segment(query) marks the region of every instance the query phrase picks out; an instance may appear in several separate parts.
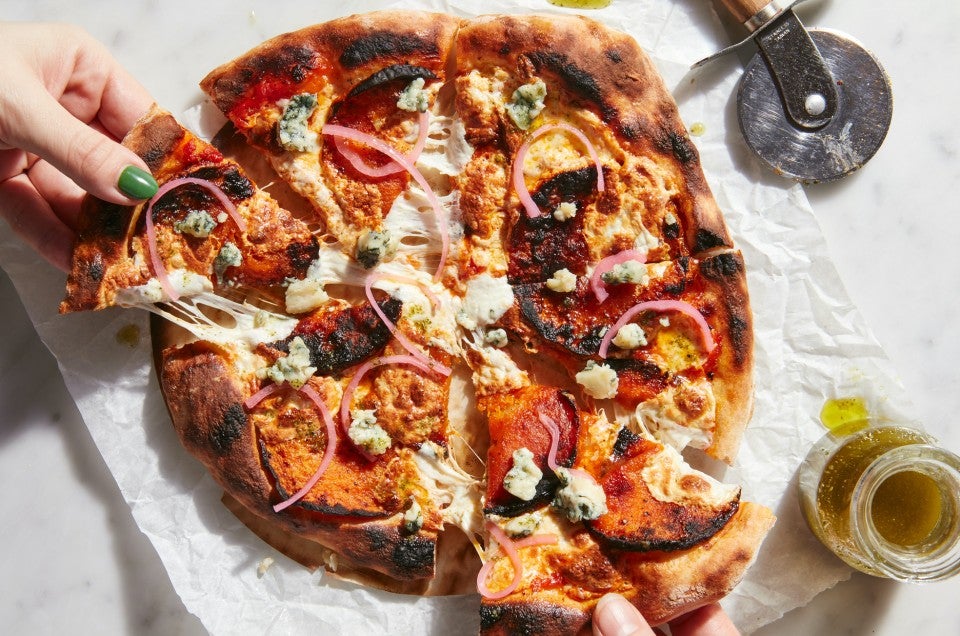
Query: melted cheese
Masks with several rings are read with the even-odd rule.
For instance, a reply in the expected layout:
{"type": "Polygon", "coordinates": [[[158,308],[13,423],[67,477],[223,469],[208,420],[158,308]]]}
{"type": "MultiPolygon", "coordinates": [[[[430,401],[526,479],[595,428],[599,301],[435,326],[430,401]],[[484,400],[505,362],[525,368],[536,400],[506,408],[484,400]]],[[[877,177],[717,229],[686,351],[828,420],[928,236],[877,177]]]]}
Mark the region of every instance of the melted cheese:
{"type": "Polygon", "coordinates": [[[659,501],[684,505],[704,505],[710,507],[721,507],[736,498],[740,490],[739,486],[722,484],[711,477],[692,468],[685,463],[681,455],[670,446],[665,446],[663,451],[655,455],[641,471],[641,476],[653,496],[659,501]]]}
{"type": "Polygon", "coordinates": [[[485,273],[471,279],[467,283],[465,296],[460,310],[457,315],[457,322],[466,329],[471,330],[491,325],[498,321],[513,305],[514,301],[513,291],[506,277],[494,277],[485,273]]]}
{"type": "Polygon", "coordinates": [[[702,378],[694,382],[685,381],[681,384],[669,386],[655,397],[638,405],[635,411],[636,420],[660,441],[680,450],[689,445],[695,448],[704,449],[708,448],[712,442],[716,419],[716,401],[711,384],[702,378]]]}
{"type": "Polygon", "coordinates": [[[459,527],[470,537],[481,534],[483,523],[480,482],[461,469],[445,449],[431,442],[425,442],[417,452],[409,451],[421,475],[422,484],[438,507],[443,521],[459,527]]]}

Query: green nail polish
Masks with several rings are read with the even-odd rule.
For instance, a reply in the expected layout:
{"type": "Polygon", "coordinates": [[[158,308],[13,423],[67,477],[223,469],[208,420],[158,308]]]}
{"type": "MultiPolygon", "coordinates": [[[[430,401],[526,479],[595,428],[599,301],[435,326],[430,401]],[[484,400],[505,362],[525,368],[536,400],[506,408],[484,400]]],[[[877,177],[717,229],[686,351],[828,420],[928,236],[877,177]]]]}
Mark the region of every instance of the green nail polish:
{"type": "Polygon", "coordinates": [[[140,199],[148,199],[154,195],[158,189],[158,184],[151,174],[136,166],[130,165],[125,168],[121,173],[117,184],[120,190],[125,194],[133,198],[140,199]]]}

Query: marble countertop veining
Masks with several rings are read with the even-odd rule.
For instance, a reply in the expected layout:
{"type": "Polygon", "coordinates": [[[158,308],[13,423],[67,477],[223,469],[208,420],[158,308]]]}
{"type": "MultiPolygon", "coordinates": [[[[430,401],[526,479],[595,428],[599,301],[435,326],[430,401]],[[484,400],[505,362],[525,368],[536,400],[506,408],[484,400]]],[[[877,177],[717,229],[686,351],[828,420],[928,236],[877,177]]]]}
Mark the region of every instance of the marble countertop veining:
{"type": "MultiPolygon", "coordinates": [[[[893,126],[883,147],[866,168],[841,182],[807,188],[807,195],[823,229],[834,263],[851,297],[891,359],[915,405],[917,418],[950,449],[960,453],[960,339],[953,330],[960,317],[960,203],[951,190],[960,184],[960,89],[954,79],[960,56],[960,5],[946,0],[923,0],[904,6],[858,0],[823,2],[818,0],[799,5],[798,12],[807,26],[830,27],[852,34],[875,52],[891,76],[895,98],[893,126]]],[[[6,486],[0,529],[4,538],[0,550],[7,574],[0,583],[0,631],[6,633],[203,634],[202,624],[185,610],[150,542],[141,534],[64,386],[55,361],[40,342],[6,274],[0,275],[0,414],[0,482],[6,486]]],[[[857,574],[761,631],[764,636],[814,634],[960,634],[960,579],[922,586],[902,585],[857,574]]],[[[135,54],[137,20],[160,20],[174,27],[183,16],[162,10],[158,2],[120,3],[109,0],[96,5],[56,1],[6,4],[6,18],[60,20],[81,23],[109,46],[160,102],[171,108],[188,106],[173,96],[198,94],[193,75],[169,72],[157,77],[151,61],[135,54]]],[[[187,60],[187,51],[170,50],[160,62],[165,68],[212,67],[223,59],[187,60]]],[[[201,2],[196,4],[189,20],[218,28],[201,2]]],[[[255,42],[240,41],[225,57],[242,52],[255,42]]],[[[375,6],[377,2],[354,2],[358,11],[375,6]]],[[[249,15],[267,5],[249,3],[249,15]]]]}

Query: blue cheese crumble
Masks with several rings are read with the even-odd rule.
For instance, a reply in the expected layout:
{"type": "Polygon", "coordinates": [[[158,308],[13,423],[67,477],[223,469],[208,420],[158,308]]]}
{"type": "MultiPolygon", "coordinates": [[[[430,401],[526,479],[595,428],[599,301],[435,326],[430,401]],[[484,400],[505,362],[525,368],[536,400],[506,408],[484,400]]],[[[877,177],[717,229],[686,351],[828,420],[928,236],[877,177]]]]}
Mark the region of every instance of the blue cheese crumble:
{"type": "Polygon", "coordinates": [[[517,539],[529,536],[535,533],[544,519],[541,513],[531,513],[510,519],[503,527],[504,532],[511,538],[517,539]]]}
{"type": "Polygon", "coordinates": [[[501,328],[488,330],[484,336],[484,343],[497,348],[504,348],[509,342],[507,332],[501,328]]]}
{"type": "Polygon", "coordinates": [[[409,506],[403,515],[404,527],[405,531],[412,534],[418,532],[422,527],[424,522],[422,508],[415,498],[411,497],[409,506]]]}
{"type": "Polygon", "coordinates": [[[234,243],[230,242],[225,242],[214,261],[213,265],[213,269],[219,284],[223,284],[223,278],[226,270],[230,267],[240,266],[242,260],[242,256],[240,251],[234,243]]]}
{"type": "Polygon", "coordinates": [[[284,107],[283,113],[278,124],[278,139],[282,147],[289,151],[310,152],[319,151],[318,134],[309,128],[308,121],[316,109],[318,104],[317,95],[309,93],[303,93],[291,97],[284,107]]]}
{"type": "Polygon", "coordinates": [[[634,349],[647,344],[646,334],[640,326],[634,323],[629,323],[620,328],[620,329],[612,340],[612,343],[619,348],[627,350],[634,349]]]}
{"type": "Polygon", "coordinates": [[[561,202],[553,212],[553,218],[559,221],[565,221],[575,217],[577,212],[577,204],[570,202],[561,202]]]}
{"type": "Polygon", "coordinates": [[[513,93],[511,102],[505,106],[506,111],[511,120],[522,130],[528,130],[535,119],[543,110],[545,106],[544,100],[547,94],[546,84],[540,78],[536,80],[518,87],[513,93]]]}
{"type": "Polygon", "coordinates": [[[568,293],[575,290],[577,281],[577,277],[566,268],[555,271],[551,278],[546,281],[546,286],[553,291],[561,293],[568,293]]]}
{"type": "Polygon", "coordinates": [[[504,488],[510,493],[525,501],[531,501],[536,496],[536,487],[542,478],[543,473],[533,460],[533,453],[525,447],[521,447],[513,452],[513,465],[504,477],[504,488]]]}
{"type": "Polygon", "coordinates": [[[174,227],[175,231],[193,236],[199,238],[207,238],[218,223],[210,214],[202,210],[190,210],[183,219],[174,223],[174,227]]]}
{"type": "Polygon", "coordinates": [[[292,388],[300,389],[318,369],[311,365],[310,351],[303,339],[299,336],[292,339],[289,344],[287,356],[278,359],[273,365],[262,370],[261,375],[277,383],[288,382],[292,388]]]}
{"type": "Polygon", "coordinates": [[[426,112],[429,105],[429,93],[424,90],[425,80],[421,77],[413,80],[400,94],[397,104],[399,109],[411,112],[426,112]]]}
{"type": "Polygon", "coordinates": [[[616,265],[608,271],[600,275],[603,282],[607,284],[612,284],[635,283],[645,285],[649,282],[646,265],[637,261],[628,261],[616,265]]]}
{"type": "Polygon", "coordinates": [[[619,384],[617,373],[609,366],[605,364],[598,364],[592,360],[587,362],[586,367],[575,375],[576,382],[582,386],[587,394],[596,399],[608,399],[616,396],[619,384]]]}
{"type": "Polygon", "coordinates": [[[562,487],[557,491],[552,505],[565,515],[568,520],[572,522],[596,519],[607,512],[606,498],[602,487],[589,475],[580,471],[573,471],[560,467],[555,471],[561,482],[562,487]]]}
{"type": "Polygon", "coordinates": [[[356,260],[366,269],[370,269],[382,262],[391,260],[396,255],[397,247],[397,242],[393,239],[389,230],[384,229],[379,231],[371,230],[362,235],[358,241],[356,252],[356,260]]]}
{"type": "Polygon", "coordinates": [[[377,422],[374,409],[368,410],[359,409],[351,411],[352,419],[348,434],[353,443],[372,455],[382,455],[391,445],[392,441],[388,434],[377,422]]]}

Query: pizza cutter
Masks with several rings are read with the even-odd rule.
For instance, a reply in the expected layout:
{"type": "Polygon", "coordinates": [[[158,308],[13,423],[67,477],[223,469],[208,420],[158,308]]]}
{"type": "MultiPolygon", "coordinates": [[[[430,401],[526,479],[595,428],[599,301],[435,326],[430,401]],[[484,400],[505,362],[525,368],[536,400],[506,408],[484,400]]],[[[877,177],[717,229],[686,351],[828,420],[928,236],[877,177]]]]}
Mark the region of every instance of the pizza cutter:
{"type": "Polygon", "coordinates": [[[892,90],[887,74],[871,53],[850,37],[832,30],[806,29],[794,13],[793,6],[802,0],[719,0],[722,5],[751,33],[745,40],[693,65],[698,67],[750,40],[754,41],[759,51],[747,65],[740,82],[737,101],[739,125],[748,145],[756,155],[778,173],[808,183],[831,181],[847,176],[865,164],[879,149],[888,131],[892,114],[892,90]]]}

